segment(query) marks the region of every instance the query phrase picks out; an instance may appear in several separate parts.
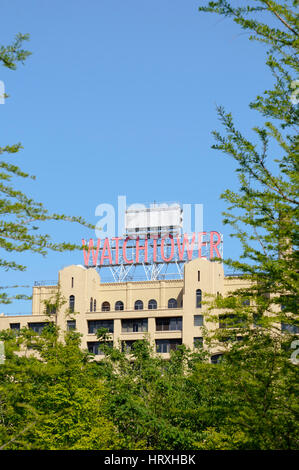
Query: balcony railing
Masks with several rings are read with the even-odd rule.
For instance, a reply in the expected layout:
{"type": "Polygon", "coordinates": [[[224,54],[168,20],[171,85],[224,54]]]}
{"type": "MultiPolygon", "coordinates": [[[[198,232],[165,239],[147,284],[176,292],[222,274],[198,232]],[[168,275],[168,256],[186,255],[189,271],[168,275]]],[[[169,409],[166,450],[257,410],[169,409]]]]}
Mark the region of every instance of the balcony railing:
{"type": "Polygon", "coordinates": [[[36,281],[34,282],[34,286],[55,286],[59,283],[58,282],[57,280],[44,280],[40,281],[36,281]]]}

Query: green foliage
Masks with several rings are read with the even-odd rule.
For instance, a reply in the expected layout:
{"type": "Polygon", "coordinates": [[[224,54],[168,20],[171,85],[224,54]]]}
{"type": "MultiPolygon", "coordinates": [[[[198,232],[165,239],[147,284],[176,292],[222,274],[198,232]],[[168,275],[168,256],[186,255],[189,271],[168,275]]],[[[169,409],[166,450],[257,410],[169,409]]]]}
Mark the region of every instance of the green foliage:
{"type": "Polygon", "coordinates": [[[6,67],[10,69],[15,70],[18,62],[24,63],[27,57],[31,55],[29,51],[22,49],[22,45],[24,41],[29,39],[29,34],[22,34],[20,33],[16,35],[14,42],[10,45],[6,46],[0,46],[0,62],[6,67]]]}
{"type": "Polygon", "coordinates": [[[194,367],[194,362],[202,361],[205,353],[192,353],[183,346],[172,352],[170,359],[166,361],[153,352],[150,342],[146,339],[135,342],[130,355],[115,348],[106,350],[106,356],[99,369],[100,373],[105,379],[109,399],[107,404],[109,414],[125,439],[126,449],[185,449],[193,447],[197,432],[189,428],[193,415],[192,405],[194,404],[194,398],[190,392],[187,378],[194,367]]]}
{"type": "Polygon", "coordinates": [[[298,449],[298,416],[299,368],[290,361],[290,345],[296,336],[287,334],[283,337],[257,329],[252,333],[243,334],[243,340],[231,342],[219,364],[209,363],[210,350],[205,348],[193,353],[184,346],[172,351],[168,360],[155,353],[147,339],[136,342],[129,355],[116,348],[106,348],[104,359],[98,362],[92,360],[91,355],[80,348],[80,334],[68,331],[62,339],[60,330],[50,322],[40,335],[24,327],[17,335],[9,330],[1,332],[0,339],[5,341],[6,361],[0,368],[0,449],[124,449],[131,450],[146,449],[167,450],[252,449],[298,449]]]}
{"type": "Polygon", "coordinates": [[[225,353],[223,361],[218,364],[212,364],[207,360],[212,351],[196,353],[192,352],[183,346],[172,352],[168,360],[163,359],[153,351],[147,339],[136,342],[129,356],[118,349],[107,349],[105,359],[94,369],[95,374],[104,379],[107,392],[107,412],[123,437],[126,449],[208,450],[213,449],[248,450],[269,449],[297,449],[299,445],[298,438],[298,379],[299,369],[290,360],[290,342],[293,336],[275,336],[259,329],[251,333],[243,334],[243,340],[232,343],[225,353]]]}
{"type": "Polygon", "coordinates": [[[236,128],[231,113],[226,112],[220,105],[217,109],[218,115],[226,133],[213,132],[216,142],[213,148],[219,150],[232,157],[237,162],[237,173],[240,185],[238,193],[228,189],[221,196],[229,204],[225,215],[224,223],[231,225],[234,231],[232,235],[240,241],[242,248],[240,260],[229,259],[225,260],[226,264],[252,282],[252,288],[235,294],[250,297],[257,313],[272,312],[274,321],[280,321],[291,315],[298,315],[298,191],[299,187],[298,170],[298,118],[299,108],[292,98],[297,82],[299,66],[298,58],[299,38],[298,19],[296,11],[297,1],[278,2],[262,0],[257,0],[236,8],[233,3],[221,0],[199,8],[199,10],[232,18],[242,29],[250,34],[250,38],[267,44],[267,67],[271,70],[274,80],[274,86],[260,95],[249,106],[267,119],[263,126],[254,127],[255,138],[249,139],[236,128]],[[280,305],[285,306],[281,312],[280,305]]]}
{"type": "Polygon", "coordinates": [[[50,323],[39,335],[27,329],[23,329],[17,337],[12,331],[1,332],[1,339],[5,339],[6,360],[0,369],[0,448],[9,449],[110,449],[120,448],[122,443],[116,429],[105,411],[107,397],[104,382],[89,371],[89,356],[80,349],[80,336],[76,333],[68,331],[63,341],[59,339],[59,329],[50,323]],[[27,351],[23,357],[18,354],[26,345],[27,351]]]}

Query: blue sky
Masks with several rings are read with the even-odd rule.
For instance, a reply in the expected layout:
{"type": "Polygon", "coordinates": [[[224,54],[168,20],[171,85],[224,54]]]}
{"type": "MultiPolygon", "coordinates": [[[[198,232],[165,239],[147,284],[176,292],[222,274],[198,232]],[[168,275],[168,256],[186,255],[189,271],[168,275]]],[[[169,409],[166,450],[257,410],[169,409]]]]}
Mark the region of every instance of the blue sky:
{"type": "MultiPolygon", "coordinates": [[[[269,86],[272,79],[265,65],[265,49],[259,44],[250,42],[244,33],[228,19],[198,12],[199,0],[153,0],[149,2],[137,0],[63,0],[1,0],[0,44],[9,44],[17,32],[30,33],[30,41],[25,45],[33,54],[17,71],[1,69],[0,76],[10,97],[0,108],[0,146],[21,142],[24,148],[14,160],[25,170],[37,177],[36,181],[16,181],[17,185],[52,211],[81,216],[96,224],[95,207],[102,203],[117,204],[117,195],[126,195],[128,204],[158,201],[174,201],[204,205],[204,230],[220,230],[224,235],[224,256],[237,256],[239,247],[229,238],[230,228],[222,225],[222,211],[226,208],[219,195],[227,188],[234,189],[238,187],[234,161],[211,148],[213,143],[212,130],[221,128],[216,116],[216,105],[222,105],[232,113],[240,129],[252,135],[251,128],[260,120],[255,112],[249,110],[248,103],[269,86]]],[[[1,285],[15,284],[32,285],[35,280],[56,279],[58,270],[67,265],[83,263],[82,253],[51,253],[45,258],[28,254],[19,258],[29,267],[25,273],[1,272],[1,285]]],[[[54,239],[80,242],[82,236],[93,236],[80,227],[68,224],[56,224],[47,227],[54,239]]],[[[31,312],[31,305],[22,303],[0,307],[3,312],[31,312]]]]}

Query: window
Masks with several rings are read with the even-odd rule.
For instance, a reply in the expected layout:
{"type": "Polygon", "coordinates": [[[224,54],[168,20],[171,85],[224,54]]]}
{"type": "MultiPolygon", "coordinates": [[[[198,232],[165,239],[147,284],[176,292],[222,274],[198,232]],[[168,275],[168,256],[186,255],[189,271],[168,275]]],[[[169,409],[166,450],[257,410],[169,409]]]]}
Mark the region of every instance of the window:
{"type": "Polygon", "coordinates": [[[222,314],[224,315],[219,315],[219,328],[224,328],[226,329],[231,328],[235,328],[244,326],[244,320],[241,318],[240,318],[233,314],[222,314]]]}
{"type": "Polygon", "coordinates": [[[94,311],[93,310],[93,298],[91,298],[90,301],[90,312],[94,311]]]}
{"type": "Polygon", "coordinates": [[[177,300],[173,298],[172,298],[168,300],[168,308],[177,308],[177,300]]]}
{"type": "Polygon", "coordinates": [[[140,300],[136,300],[138,301],[135,301],[134,309],[137,310],[142,310],[143,308],[143,302],[140,300]]]}
{"type": "Polygon", "coordinates": [[[117,301],[115,304],[115,310],[117,311],[124,310],[124,303],[121,301],[117,301]]]}
{"type": "Polygon", "coordinates": [[[221,362],[223,355],[224,354],[214,354],[216,355],[212,355],[211,358],[211,363],[214,364],[219,364],[221,362]]]}
{"type": "Polygon", "coordinates": [[[75,296],[73,295],[72,294],[69,298],[69,309],[71,313],[73,313],[75,308],[75,296]]]}
{"type": "Polygon", "coordinates": [[[203,338],[201,337],[194,337],[193,340],[193,344],[195,349],[198,349],[203,347],[203,338]]]}
{"type": "Polygon", "coordinates": [[[28,323],[28,328],[29,328],[35,332],[39,334],[41,334],[41,333],[45,326],[49,324],[49,322],[30,322],[32,323],[28,323]]]}
{"type": "Polygon", "coordinates": [[[72,277],[71,280],[71,288],[75,287],[74,286],[74,277],[72,277]]]}
{"type": "Polygon", "coordinates": [[[173,331],[177,330],[181,331],[182,329],[182,317],[166,317],[162,318],[156,318],[156,331],[173,331]]]}
{"type": "Polygon", "coordinates": [[[156,300],[152,299],[150,301],[149,299],[148,305],[148,309],[157,309],[157,304],[156,300]]]}
{"type": "Polygon", "coordinates": [[[87,342],[87,346],[89,353],[97,355],[103,355],[104,353],[104,349],[103,347],[104,345],[112,348],[113,346],[113,342],[111,341],[104,342],[100,341],[102,342],[87,342]]]}
{"type": "Polygon", "coordinates": [[[51,314],[56,314],[56,305],[48,303],[46,306],[46,314],[50,315],[51,314]]]}
{"type": "Polygon", "coordinates": [[[101,311],[110,311],[110,303],[106,301],[104,302],[103,302],[101,307],[101,311]]]}
{"type": "Polygon", "coordinates": [[[76,330],[76,320],[68,320],[67,323],[67,331],[71,331],[76,330]]]}
{"type": "Polygon", "coordinates": [[[88,333],[91,334],[96,334],[97,330],[101,328],[104,328],[108,330],[110,332],[108,333],[113,333],[114,329],[114,321],[112,320],[89,320],[88,323],[88,333]]]}
{"type": "Polygon", "coordinates": [[[122,341],[122,352],[130,353],[134,346],[134,343],[137,341],[135,340],[130,340],[126,341],[122,341]]]}
{"type": "Polygon", "coordinates": [[[296,334],[299,333],[299,328],[296,324],[292,324],[283,322],[281,322],[281,331],[283,332],[287,332],[292,334],[296,334]]]}
{"type": "Polygon", "coordinates": [[[204,322],[204,320],[203,315],[194,315],[194,326],[199,326],[199,327],[203,326],[204,322]]]}
{"type": "Polygon", "coordinates": [[[159,340],[156,340],[156,352],[159,353],[168,353],[172,350],[176,350],[178,346],[179,346],[182,344],[182,340],[180,339],[163,339],[159,340]]]}
{"type": "Polygon", "coordinates": [[[242,305],[246,306],[250,306],[250,300],[248,299],[246,299],[242,301],[242,305]]]}
{"type": "Polygon", "coordinates": [[[198,271],[198,281],[200,281],[200,271],[198,271]]]}
{"type": "Polygon", "coordinates": [[[124,333],[137,332],[147,332],[148,330],[148,320],[147,318],[145,319],[130,319],[122,320],[122,332],[124,333]]]}
{"type": "Polygon", "coordinates": [[[202,306],[201,301],[202,303],[202,293],[201,289],[197,289],[196,292],[196,308],[201,308],[202,306]]]}
{"type": "Polygon", "coordinates": [[[12,330],[19,331],[20,329],[20,323],[10,323],[10,329],[12,330]]]}
{"type": "Polygon", "coordinates": [[[96,299],[94,299],[93,311],[96,312],[96,305],[97,307],[96,303],[96,299]]]}

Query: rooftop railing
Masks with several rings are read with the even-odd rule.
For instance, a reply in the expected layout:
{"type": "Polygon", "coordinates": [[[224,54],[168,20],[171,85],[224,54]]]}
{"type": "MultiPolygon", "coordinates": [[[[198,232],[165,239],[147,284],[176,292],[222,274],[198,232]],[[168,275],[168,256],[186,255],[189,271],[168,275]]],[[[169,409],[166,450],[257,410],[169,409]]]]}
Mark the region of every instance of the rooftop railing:
{"type": "Polygon", "coordinates": [[[40,281],[36,281],[34,282],[34,286],[55,286],[59,283],[58,282],[57,280],[44,280],[40,281]]]}

